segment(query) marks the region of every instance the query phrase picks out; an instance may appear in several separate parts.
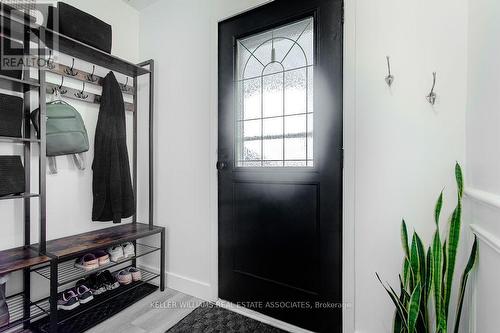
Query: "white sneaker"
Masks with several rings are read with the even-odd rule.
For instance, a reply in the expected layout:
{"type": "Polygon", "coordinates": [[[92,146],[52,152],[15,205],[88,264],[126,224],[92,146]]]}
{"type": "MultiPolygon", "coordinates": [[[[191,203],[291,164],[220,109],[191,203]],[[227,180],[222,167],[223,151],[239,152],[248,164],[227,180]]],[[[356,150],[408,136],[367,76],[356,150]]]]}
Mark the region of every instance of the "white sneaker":
{"type": "Polygon", "coordinates": [[[135,248],[133,244],[134,243],[129,242],[122,244],[123,250],[123,251],[125,258],[127,258],[135,256],[135,248]]]}
{"type": "Polygon", "coordinates": [[[107,249],[108,254],[109,253],[111,261],[116,262],[120,261],[120,260],[124,259],[124,251],[122,247],[123,246],[118,245],[116,246],[114,246],[107,249]]]}

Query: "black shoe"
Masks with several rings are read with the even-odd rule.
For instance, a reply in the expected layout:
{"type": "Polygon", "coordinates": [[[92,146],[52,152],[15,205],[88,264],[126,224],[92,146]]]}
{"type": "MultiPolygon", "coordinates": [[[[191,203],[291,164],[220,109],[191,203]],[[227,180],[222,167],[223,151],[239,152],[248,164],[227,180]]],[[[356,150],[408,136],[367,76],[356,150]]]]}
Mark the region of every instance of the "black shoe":
{"type": "Polygon", "coordinates": [[[73,289],[79,300],[80,304],[84,304],[90,302],[92,299],[93,301],[93,295],[91,291],[88,287],[84,285],[79,285],[81,286],[78,286],[73,289]]]}
{"type": "Polygon", "coordinates": [[[67,311],[72,310],[79,306],[80,304],[78,297],[74,292],[74,291],[70,289],[63,292],[59,294],[59,296],[57,304],[57,308],[59,311],[59,309],[67,311]]]}
{"type": "Polygon", "coordinates": [[[106,289],[109,290],[113,290],[119,287],[121,285],[120,284],[116,279],[110,272],[109,270],[104,270],[106,271],[101,272],[100,276],[105,280],[106,289]]]}
{"type": "Polygon", "coordinates": [[[84,285],[88,287],[91,291],[93,295],[98,295],[104,293],[106,290],[106,288],[98,274],[92,274],[85,279],[79,280],[76,285],[77,286],[84,285]]]}

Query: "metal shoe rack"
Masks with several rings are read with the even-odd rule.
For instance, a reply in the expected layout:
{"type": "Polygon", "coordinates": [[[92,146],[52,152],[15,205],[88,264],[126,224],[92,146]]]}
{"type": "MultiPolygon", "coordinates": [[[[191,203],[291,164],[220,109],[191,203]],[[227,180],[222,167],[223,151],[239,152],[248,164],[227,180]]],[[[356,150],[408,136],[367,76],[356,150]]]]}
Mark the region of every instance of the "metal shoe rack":
{"type": "MultiPolygon", "coordinates": [[[[154,225],[153,194],[153,173],[154,61],[150,60],[136,65],[111,55],[51,30],[36,25],[30,16],[19,13],[7,5],[0,3],[0,19],[1,33],[5,37],[22,41],[24,45],[24,54],[49,59],[53,48],[61,53],[125,75],[133,80],[133,85],[122,84],[123,92],[133,97],[133,102],[126,105],[126,112],[133,112],[133,184],[137,201],[137,137],[138,129],[137,114],[138,76],[149,75],[149,223],[139,223],[135,215],[130,223],[53,240],[46,241],[46,133],[45,122],[40,121],[40,133],[33,139],[29,115],[32,109],[40,106],[40,117],[46,116],[45,95],[53,91],[54,85],[46,82],[45,69],[38,71],[36,80],[31,78],[32,71],[25,66],[22,80],[0,75],[0,88],[24,94],[23,138],[0,137],[0,141],[23,145],[26,189],[24,194],[0,198],[0,200],[24,200],[24,246],[0,251],[0,274],[22,271],[23,291],[7,298],[10,315],[9,325],[0,327],[0,333],[18,327],[41,332],[82,332],[107,319],[155,291],[159,288],[162,292],[165,287],[165,228],[154,225]],[[72,283],[92,273],[105,269],[114,270],[128,266],[136,267],[138,257],[159,254],[158,272],[150,272],[141,268],[142,280],[96,296],[94,300],[71,311],[57,311],[58,293],[72,283]],[[111,263],[92,272],[83,272],[73,266],[74,260],[86,253],[124,243],[129,241],[133,242],[136,249],[135,255],[117,263],[111,263]],[[49,281],[49,296],[42,299],[32,300],[31,274],[43,277],[49,281]],[[40,147],[38,193],[31,193],[31,148],[36,144],[40,147]],[[38,244],[31,244],[31,201],[34,197],[39,200],[38,244]],[[147,245],[137,240],[155,236],[158,240],[158,247],[147,245]],[[32,108],[30,101],[33,93],[38,94],[40,103],[32,108]],[[30,54],[30,42],[38,44],[38,55],[30,54]],[[159,280],[159,287],[153,282],[159,280]]],[[[64,86],[64,79],[57,88],[68,93],[64,96],[98,104],[101,96],[85,93],[85,85],[100,85],[100,78],[93,73],[87,73],[57,64],[49,69],[53,73],[81,81],[83,88],[80,95],[71,93],[70,88],[64,86]]]]}

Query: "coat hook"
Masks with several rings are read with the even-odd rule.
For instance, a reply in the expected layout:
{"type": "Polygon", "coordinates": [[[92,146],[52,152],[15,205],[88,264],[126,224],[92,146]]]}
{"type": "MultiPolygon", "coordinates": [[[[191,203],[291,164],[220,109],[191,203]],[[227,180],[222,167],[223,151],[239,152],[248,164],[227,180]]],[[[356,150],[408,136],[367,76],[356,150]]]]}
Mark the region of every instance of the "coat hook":
{"type": "Polygon", "coordinates": [[[51,50],[49,50],[49,58],[47,62],[47,68],[48,66],[49,70],[53,70],[56,67],[53,61],[52,56],[53,51],[51,50]]]}
{"type": "Polygon", "coordinates": [[[93,69],[92,74],[87,75],[87,80],[92,83],[94,83],[99,79],[94,75],[95,73],[95,65],[93,65],[93,69]]]}
{"type": "Polygon", "coordinates": [[[433,84],[430,93],[426,97],[428,101],[431,105],[435,105],[436,99],[437,99],[437,95],[434,91],[434,90],[436,83],[436,72],[433,72],[433,84]]]}
{"type": "Polygon", "coordinates": [[[126,92],[127,90],[128,92],[128,85],[129,77],[126,78],[126,83],[124,84],[122,84],[122,90],[126,92]]]}
{"type": "Polygon", "coordinates": [[[67,89],[63,89],[64,80],[64,76],[61,76],[61,83],[59,87],[58,88],[60,94],[63,95],[67,93],[67,89]]]}
{"type": "Polygon", "coordinates": [[[65,69],[65,73],[68,75],[73,76],[77,76],[79,74],[77,70],[76,72],[74,69],[75,60],[73,57],[72,64],[71,68],[68,69],[68,68],[65,69]]]}
{"type": "Polygon", "coordinates": [[[63,89],[64,80],[64,76],[61,76],[61,84],[58,86],[52,88],[52,94],[57,95],[65,95],[67,93],[67,89],[63,89]]]}
{"type": "Polygon", "coordinates": [[[88,98],[90,96],[87,94],[85,94],[85,82],[83,82],[83,86],[82,91],[75,93],[74,95],[79,98],[84,100],[88,98]]]}
{"type": "Polygon", "coordinates": [[[393,83],[395,78],[394,77],[391,73],[390,58],[389,56],[386,56],[387,62],[388,71],[388,75],[386,76],[385,80],[388,86],[391,87],[392,83],[393,83]]]}

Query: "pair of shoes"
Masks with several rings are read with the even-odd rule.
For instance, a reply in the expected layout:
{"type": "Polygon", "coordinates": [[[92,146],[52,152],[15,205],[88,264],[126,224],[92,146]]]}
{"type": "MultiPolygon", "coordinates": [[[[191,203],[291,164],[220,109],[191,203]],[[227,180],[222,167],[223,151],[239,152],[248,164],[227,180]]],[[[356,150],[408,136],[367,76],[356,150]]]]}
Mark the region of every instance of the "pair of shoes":
{"type": "Polygon", "coordinates": [[[76,285],[89,285],[90,289],[94,295],[99,295],[107,291],[115,289],[119,287],[120,285],[114,276],[107,270],[100,272],[91,275],[84,279],[78,281],[76,285]]]}
{"type": "Polygon", "coordinates": [[[128,242],[121,245],[110,247],[107,251],[111,257],[111,261],[116,262],[118,262],[124,259],[129,258],[135,256],[135,248],[133,244],[134,243],[128,242]]]}
{"type": "Polygon", "coordinates": [[[133,282],[141,281],[142,277],[141,271],[134,267],[129,267],[116,273],[116,278],[120,284],[125,285],[127,285],[133,282]]]}
{"type": "Polygon", "coordinates": [[[93,300],[93,295],[91,291],[87,286],[83,285],[79,285],[74,288],[69,289],[59,294],[59,298],[57,304],[57,308],[63,310],[67,311],[72,310],[79,306],[79,305],[87,303],[93,300]]]}
{"type": "Polygon", "coordinates": [[[120,284],[117,280],[111,273],[109,270],[106,270],[98,274],[101,279],[102,279],[107,291],[113,290],[119,287],[121,285],[120,284]]]}
{"type": "Polygon", "coordinates": [[[110,259],[108,253],[101,251],[96,251],[92,253],[89,253],[80,258],[77,259],[75,263],[75,267],[82,269],[86,271],[91,271],[103,266],[110,264],[110,259]]]}
{"type": "Polygon", "coordinates": [[[105,287],[103,279],[97,274],[91,274],[91,275],[87,277],[84,279],[79,280],[76,284],[78,286],[83,285],[88,286],[93,294],[94,295],[99,295],[106,291],[106,287],[105,287]]]}

